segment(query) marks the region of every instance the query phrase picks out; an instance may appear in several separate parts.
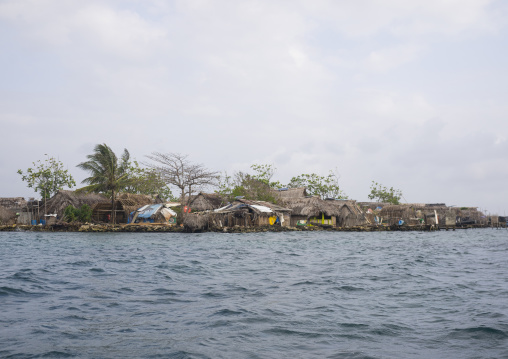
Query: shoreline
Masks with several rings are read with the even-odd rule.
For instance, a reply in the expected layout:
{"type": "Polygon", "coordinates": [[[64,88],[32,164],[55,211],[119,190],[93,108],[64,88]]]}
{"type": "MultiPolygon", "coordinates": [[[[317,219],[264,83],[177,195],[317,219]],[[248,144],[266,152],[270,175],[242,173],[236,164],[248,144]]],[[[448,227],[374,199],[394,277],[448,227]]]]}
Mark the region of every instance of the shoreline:
{"type": "Polygon", "coordinates": [[[41,226],[39,225],[0,225],[0,232],[74,232],[97,233],[205,233],[209,232],[218,233],[251,233],[274,232],[310,232],[314,231],[343,232],[402,232],[409,231],[428,232],[444,230],[475,229],[481,229],[492,228],[505,229],[505,227],[493,227],[485,225],[477,225],[438,227],[431,225],[426,225],[410,226],[406,225],[400,226],[396,225],[388,226],[373,226],[335,227],[307,226],[289,227],[272,226],[250,227],[225,227],[193,232],[178,226],[156,225],[123,225],[70,223],[68,224],[57,224],[41,226]]]}

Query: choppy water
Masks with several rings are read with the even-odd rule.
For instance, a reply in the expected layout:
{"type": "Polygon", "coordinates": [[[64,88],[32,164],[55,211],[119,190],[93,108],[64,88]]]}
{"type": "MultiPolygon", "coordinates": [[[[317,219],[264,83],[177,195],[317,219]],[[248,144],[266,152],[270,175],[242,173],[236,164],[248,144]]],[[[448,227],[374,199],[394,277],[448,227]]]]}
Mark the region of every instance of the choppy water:
{"type": "Polygon", "coordinates": [[[9,358],[315,358],[508,358],[508,231],[488,229],[433,233],[297,233],[229,234],[152,234],[0,233],[0,357],[9,358]]]}

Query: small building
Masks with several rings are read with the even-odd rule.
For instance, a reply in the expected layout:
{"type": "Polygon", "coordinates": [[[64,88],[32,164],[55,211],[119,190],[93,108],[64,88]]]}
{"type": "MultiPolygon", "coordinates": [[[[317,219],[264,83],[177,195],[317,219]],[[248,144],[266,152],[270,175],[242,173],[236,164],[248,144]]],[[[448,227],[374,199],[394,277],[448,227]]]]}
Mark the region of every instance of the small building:
{"type": "Polygon", "coordinates": [[[177,213],[170,208],[180,206],[180,203],[165,203],[163,204],[158,204],[146,205],[140,208],[135,211],[130,213],[127,223],[131,224],[136,223],[146,223],[169,224],[176,224],[177,213]]]}
{"type": "Polygon", "coordinates": [[[291,222],[291,210],[269,202],[240,199],[234,200],[234,202],[213,211],[200,212],[187,214],[184,216],[183,225],[186,230],[192,232],[211,229],[212,228],[235,227],[235,226],[244,227],[273,226],[289,226],[291,222]]]}
{"type": "Polygon", "coordinates": [[[43,202],[32,198],[27,201],[22,197],[12,197],[10,198],[0,198],[0,206],[4,208],[3,213],[5,223],[14,224],[14,223],[18,224],[29,225],[32,223],[32,220],[36,220],[40,218],[44,214],[39,211],[41,207],[43,202]],[[12,218],[12,213],[14,213],[15,218],[13,222],[12,218]],[[9,217],[9,220],[6,218],[9,217]]]}
{"type": "Polygon", "coordinates": [[[330,199],[324,200],[317,196],[311,196],[313,197],[285,198],[282,203],[287,207],[292,210],[291,217],[291,226],[304,225],[308,224],[334,227],[348,227],[362,225],[368,223],[363,212],[358,206],[355,201],[349,200],[340,200],[330,199]]]}
{"type": "Polygon", "coordinates": [[[214,210],[222,207],[227,203],[221,195],[217,193],[205,193],[201,192],[198,194],[190,197],[189,204],[188,206],[195,211],[203,211],[214,210]]]}
{"type": "Polygon", "coordinates": [[[307,191],[305,187],[301,187],[297,188],[283,188],[275,190],[273,190],[274,197],[281,201],[285,201],[283,200],[288,199],[303,198],[308,197],[308,195],[307,191]]]}
{"type": "MultiPolygon", "coordinates": [[[[155,204],[156,200],[147,195],[125,193],[121,193],[116,197],[115,206],[115,224],[123,223],[127,223],[130,213],[135,211],[139,208],[148,205],[155,204]]],[[[112,211],[112,205],[111,200],[107,200],[95,204],[92,208],[92,221],[98,222],[109,223],[112,211]]]]}
{"type": "Polygon", "coordinates": [[[92,208],[95,204],[109,200],[107,197],[101,194],[66,190],[59,190],[56,194],[47,201],[45,207],[42,203],[39,209],[53,215],[60,219],[63,218],[65,210],[68,206],[72,206],[76,208],[79,208],[84,205],[88,205],[92,208]]]}
{"type": "Polygon", "coordinates": [[[18,210],[20,210],[27,207],[27,201],[22,197],[8,197],[4,198],[0,198],[0,206],[1,206],[7,209],[18,210]]]}
{"type": "Polygon", "coordinates": [[[0,206],[0,225],[11,225],[16,223],[16,212],[2,206],[0,206]]]}

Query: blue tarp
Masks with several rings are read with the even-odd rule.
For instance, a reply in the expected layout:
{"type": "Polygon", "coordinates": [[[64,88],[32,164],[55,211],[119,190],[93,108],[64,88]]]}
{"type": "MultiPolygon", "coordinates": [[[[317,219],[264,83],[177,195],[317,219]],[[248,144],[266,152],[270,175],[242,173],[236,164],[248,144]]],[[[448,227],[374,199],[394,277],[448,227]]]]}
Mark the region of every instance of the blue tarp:
{"type": "Polygon", "coordinates": [[[163,205],[161,204],[155,204],[147,207],[144,210],[140,211],[138,209],[139,213],[137,217],[138,218],[143,218],[147,219],[149,218],[156,213],[158,209],[163,205]]]}

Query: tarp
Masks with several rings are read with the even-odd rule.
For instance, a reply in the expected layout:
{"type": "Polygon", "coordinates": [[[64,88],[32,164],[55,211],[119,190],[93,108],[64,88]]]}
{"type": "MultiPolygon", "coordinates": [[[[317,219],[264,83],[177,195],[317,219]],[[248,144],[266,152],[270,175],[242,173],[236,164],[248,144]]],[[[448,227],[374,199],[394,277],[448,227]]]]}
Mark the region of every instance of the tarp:
{"type": "Polygon", "coordinates": [[[142,207],[143,208],[138,209],[138,214],[137,218],[144,218],[148,219],[149,218],[157,212],[162,206],[162,204],[153,204],[155,205],[150,205],[142,207]]]}
{"type": "Polygon", "coordinates": [[[170,218],[173,217],[177,216],[177,213],[172,210],[168,208],[162,208],[161,211],[161,213],[168,222],[170,218]]]}

